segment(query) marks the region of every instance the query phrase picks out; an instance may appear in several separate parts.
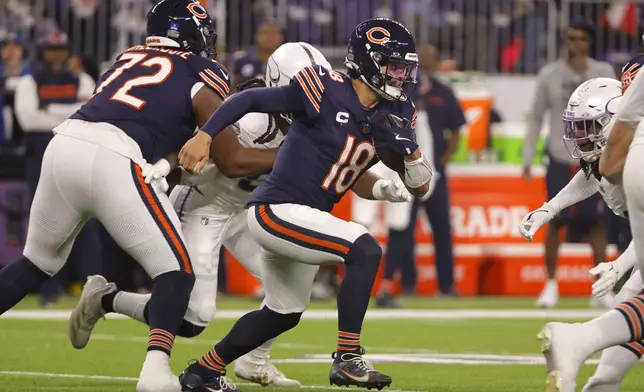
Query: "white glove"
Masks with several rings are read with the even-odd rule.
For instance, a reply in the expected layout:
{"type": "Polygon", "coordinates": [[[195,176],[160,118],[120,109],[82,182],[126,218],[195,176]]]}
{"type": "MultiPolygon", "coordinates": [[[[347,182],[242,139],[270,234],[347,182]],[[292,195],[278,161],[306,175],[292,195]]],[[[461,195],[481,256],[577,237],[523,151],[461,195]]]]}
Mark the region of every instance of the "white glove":
{"type": "Polygon", "coordinates": [[[153,165],[146,163],[142,169],[142,175],[146,184],[149,184],[158,191],[164,193],[168,191],[169,187],[165,177],[170,173],[171,167],[169,163],[166,159],[162,159],[153,165]]]}
{"type": "Polygon", "coordinates": [[[527,214],[523,219],[519,225],[519,232],[522,237],[528,241],[532,241],[535,233],[545,224],[552,220],[556,214],[551,210],[546,202],[542,207],[527,214]]]}
{"type": "Polygon", "coordinates": [[[592,293],[595,297],[600,298],[611,292],[616,283],[620,280],[626,271],[621,268],[621,264],[616,262],[603,262],[589,270],[590,274],[598,278],[598,280],[592,284],[592,293]]]}
{"type": "Polygon", "coordinates": [[[372,190],[374,198],[377,200],[385,200],[396,203],[411,201],[412,197],[400,179],[390,180],[378,179],[375,183],[372,190]]]}

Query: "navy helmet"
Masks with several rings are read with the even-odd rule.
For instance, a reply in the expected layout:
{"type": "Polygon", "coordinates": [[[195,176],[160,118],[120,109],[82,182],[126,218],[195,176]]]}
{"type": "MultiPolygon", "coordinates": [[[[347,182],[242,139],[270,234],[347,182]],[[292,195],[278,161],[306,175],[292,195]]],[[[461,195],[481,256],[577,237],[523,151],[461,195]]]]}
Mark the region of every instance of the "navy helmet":
{"type": "Polygon", "coordinates": [[[216,58],[216,42],[217,36],[213,22],[204,7],[196,0],[161,0],[150,10],[147,16],[147,34],[146,45],[151,46],[175,47],[195,54],[205,58],[216,58]]]}
{"type": "Polygon", "coordinates": [[[373,18],[360,23],[353,32],[349,41],[348,51],[345,62],[350,77],[359,78],[384,98],[390,100],[406,100],[415,86],[417,77],[418,59],[414,38],[407,28],[400,23],[386,18],[373,18]]]}
{"type": "Polygon", "coordinates": [[[625,92],[628,88],[634,79],[634,77],[638,74],[644,63],[644,54],[639,54],[630,60],[623,66],[622,71],[621,79],[622,85],[622,91],[625,92]]]}

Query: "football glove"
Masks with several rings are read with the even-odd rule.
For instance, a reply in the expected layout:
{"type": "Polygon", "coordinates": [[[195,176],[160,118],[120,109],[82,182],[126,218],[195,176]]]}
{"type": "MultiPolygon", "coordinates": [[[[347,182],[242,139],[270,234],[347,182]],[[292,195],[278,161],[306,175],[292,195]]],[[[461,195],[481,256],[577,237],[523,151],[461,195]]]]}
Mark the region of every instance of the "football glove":
{"type": "Polygon", "coordinates": [[[624,271],[620,263],[616,262],[603,262],[589,270],[590,274],[598,278],[592,285],[592,293],[595,297],[600,298],[610,293],[617,282],[622,278],[626,271],[624,271]]]}
{"type": "Polygon", "coordinates": [[[412,196],[401,181],[397,179],[395,180],[390,180],[378,179],[373,186],[373,195],[376,200],[385,200],[396,203],[412,201],[412,196]]]}
{"type": "Polygon", "coordinates": [[[550,207],[548,203],[544,203],[540,208],[527,214],[519,224],[519,232],[522,237],[528,241],[532,241],[535,233],[545,224],[552,220],[556,214],[550,207]]]}
{"type": "Polygon", "coordinates": [[[411,125],[410,120],[391,114],[387,114],[377,111],[366,120],[367,129],[372,135],[377,147],[388,147],[396,152],[405,156],[411,155],[418,147],[415,137],[415,132],[411,125]]]}
{"type": "Polygon", "coordinates": [[[169,163],[166,159],[162,159],[153,165],[148,163],[146,163],[142,169],[142,175],[146,184],[150,184],[154,189],[162,193],[166,193],[169,188],[166,178],[166,176],[170,173],[171,167],[169,163]]]}

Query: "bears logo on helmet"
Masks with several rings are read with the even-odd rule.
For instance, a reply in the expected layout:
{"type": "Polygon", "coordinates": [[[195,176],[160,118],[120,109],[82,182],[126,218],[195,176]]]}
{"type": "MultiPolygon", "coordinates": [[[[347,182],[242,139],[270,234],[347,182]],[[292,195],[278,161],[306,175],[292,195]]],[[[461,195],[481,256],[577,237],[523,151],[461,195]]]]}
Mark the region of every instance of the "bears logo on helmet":
{"type": "Polygon", "coordinates": [[[382,44],[386,43],[390,40],[391,34],[385,28],[379,27],[374,27],[367,31],[366,36],[369,41],[375,44],[382,44]],[[377,33],[381,33],[382,34],[382,38],[376,38],[375,34],[377,33]]]}
{"type": "Polygon", "coordinates": [[[418,60],[415,41],[408,29],[400,23],[386,18],[375,18],[360,23],[353,32],[350,38],[345,64],[348,70],[348,75],[352,78],[361,80],[385,99],[393,101],[404,101],[411,93],[416,83],[418,60]]]}
{"type": "Polygon", "coordinates": [[[146,44],[150,46],[159,46],[179,48],[185,51],[193,53],[202,57],[214,59],[216,55],[216,42],[217,36],[213,22],[204,7],[197,0],[161,0],[151,8],[147,16],[147,35],[146,44]]]}
{"type": "Polygon", "coordinates": [[[633,81],[636,75],[638,74],[644,63],[644,53],[636,56],[627,62],[622,69],[622,74],[621,78],[622,86],[622,91],[625,92],[633,81]]]}
{"type": "Polygon", "coordinates": [[[193,2],[188,5],[188,10],[195,16],[200,19],[204,19],[208,18],[208,14],[202,5],[198,2],[193,2]]]}

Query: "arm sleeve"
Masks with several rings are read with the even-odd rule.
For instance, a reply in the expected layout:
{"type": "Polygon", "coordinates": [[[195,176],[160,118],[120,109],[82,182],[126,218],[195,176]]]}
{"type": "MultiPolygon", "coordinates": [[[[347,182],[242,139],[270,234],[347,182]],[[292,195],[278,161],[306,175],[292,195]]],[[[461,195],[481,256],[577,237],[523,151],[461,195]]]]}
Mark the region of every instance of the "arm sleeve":
{"type": "Polygon", "coordinates": [[[532,110],[528,118],[528,124],[523,149],[523,164],[526,165],[530,164],[533,160],[541,129],[543,123],[543,119],[548,107],[547,84],[547,79],[545,73],[542,71],[538,77],[536,94],[533,101],[532,110]]]}
{"type": "Polygon", "coordinates": [[[76,112],[92,95],[95,87],[93,79],[87,74],[84,73],[79,75],[79,86],[77,95],[78,103],[72,104],[53,104],[49,105],[48,111],[53,115],[61,117],[61,122],[76,112]]]}
{"type": "Polygon", "coordinates": [[[618,263],[621,270],[626,271],[632,267],[635,267],[637,263],[637,257],[636,255],[633,241],[631,241],[628,246],[626,250],[613,262],[618,263]]]}
{"type": "Polygon", "coordinates": [[[597,192],[597,190],[593,183],[594,180],[586,178],[586,174],[580,169],[570,182],[554,197],[547,203],[552,210],[557,213],[568,207],[588,198],[597,192]]]}
{"type": "Polygon", "coordinates": [[[25,132],[50,132],[65,119],[60,116],[51,114],[45,111],[39,109],[39,100],[36,83],[32,76],[23,76],[16,89],[15,98],[15,110],[16,116],[21,126],[25,132]]]}
{"type": "Polygon", "coordinates": [[[297,113],[305,110],[304,103],[300,98],[300,90],[294,82],[288,86],[271,88],[260,88],[247,90],[233,95],[223,103],[223,104],[211,117],[202,128],[202,131],[206,132],[213,138],[228,126],[238,121],[246,114],[251,112],[268,113],[297,113]]]}

